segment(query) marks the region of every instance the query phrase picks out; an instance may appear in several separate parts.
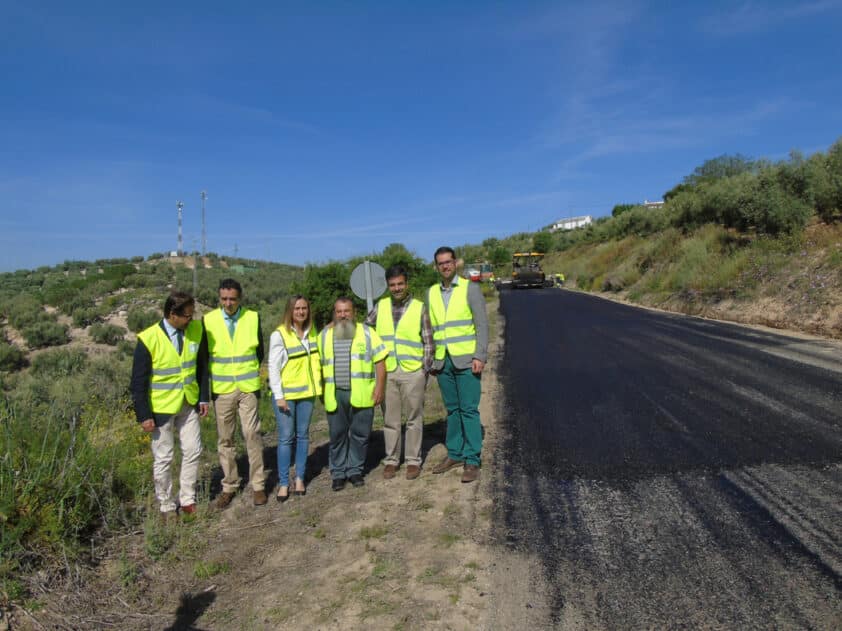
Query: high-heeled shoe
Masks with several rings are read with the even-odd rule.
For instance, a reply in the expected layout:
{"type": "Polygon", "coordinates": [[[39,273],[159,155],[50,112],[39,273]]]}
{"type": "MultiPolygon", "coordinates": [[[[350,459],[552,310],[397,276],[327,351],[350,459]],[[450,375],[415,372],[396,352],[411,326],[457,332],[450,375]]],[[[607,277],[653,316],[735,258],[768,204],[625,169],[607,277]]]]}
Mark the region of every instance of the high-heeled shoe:
{"type": "MultiPolygon", "coordinates": [[[[297,496],[302,497],[306,495],[306,488],[298,489],[297,487],[293,492],[293,494],[297,496]]],[[[296,487],[299,481],[297,479],[296,483],[296,487]]],[[[303,482],[301,482],[301,483],[303,487],[303,482]]]]}
{"type": "Polygon", "coordinates": [[[288,492],[284,495],[279,494],[281,493],[276,494],[276,500],[278,503],[282,503],[287,501],[288,500],[290,496],[288,487],[280,487],[282,488],[286,488],[288,492]]]}

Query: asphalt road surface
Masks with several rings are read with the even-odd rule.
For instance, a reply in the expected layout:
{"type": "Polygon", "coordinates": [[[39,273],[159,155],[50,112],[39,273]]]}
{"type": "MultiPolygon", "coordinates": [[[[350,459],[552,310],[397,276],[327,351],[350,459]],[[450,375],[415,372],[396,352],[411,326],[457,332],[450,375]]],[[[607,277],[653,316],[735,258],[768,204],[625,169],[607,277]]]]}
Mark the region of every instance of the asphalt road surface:
{"type": "Polygon", "coordinates": [[[500,442],[497,520],[499,539],[510,551],[535,558],[546,599],[541,626],[564,629],[755,629],[842,629],[842,347],[836,343],[805,339],[729,324],[635,308],[564,290],[503,291],[500,306],[505,322],[505,349],[499,372],[503,393],[499,398],[505,438],[500,442]]]}

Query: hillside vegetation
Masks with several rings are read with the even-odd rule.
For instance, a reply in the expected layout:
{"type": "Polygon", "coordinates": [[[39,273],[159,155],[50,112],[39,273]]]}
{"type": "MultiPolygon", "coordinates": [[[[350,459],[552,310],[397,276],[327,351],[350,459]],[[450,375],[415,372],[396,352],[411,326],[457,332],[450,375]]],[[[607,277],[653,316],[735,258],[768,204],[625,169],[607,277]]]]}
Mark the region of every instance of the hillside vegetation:
{"type": "Polygon", "coordinates": [[[657,209],[631,204],[618,204],[610,217],[600,218],[588,226],[565,232],[522,233],[505,239],[488,239],[480,245],[463,246],[460,251],[467,260],[489,260],[497,264],[498,275],[504,276],[511,271],[509,260],[512,252],[527,249],[547,252],[545,271],[564,273],[571,287],[671,310],[842,337],[842,152],[841,139],[826,151],[805,157],[797,153],[778,163],[735,156],[722,156],[705,162],[664,195],[665,204],[657,209]]]}

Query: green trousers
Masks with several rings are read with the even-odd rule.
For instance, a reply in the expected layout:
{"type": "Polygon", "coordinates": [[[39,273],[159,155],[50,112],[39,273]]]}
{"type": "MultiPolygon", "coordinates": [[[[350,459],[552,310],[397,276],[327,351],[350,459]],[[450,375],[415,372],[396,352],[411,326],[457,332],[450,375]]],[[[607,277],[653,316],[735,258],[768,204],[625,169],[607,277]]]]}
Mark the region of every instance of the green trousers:
{"type": "Polygon", "coordinates": [[[443,371],[437,375],[437,379],[447,413],[446,445],[450,459],[463,461],[467,464],[480,465],[483,434],[478,407],[481,394],[481,375],[473,374],[471,368],[456,369],[447,353],[443,371]]]}

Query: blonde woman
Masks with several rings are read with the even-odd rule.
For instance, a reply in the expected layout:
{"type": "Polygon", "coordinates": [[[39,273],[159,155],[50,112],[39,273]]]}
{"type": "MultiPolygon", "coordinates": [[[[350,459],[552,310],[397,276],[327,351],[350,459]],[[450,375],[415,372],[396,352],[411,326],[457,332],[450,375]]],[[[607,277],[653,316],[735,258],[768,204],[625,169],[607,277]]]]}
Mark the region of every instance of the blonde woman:
{"type": "Polygon", "coordinates": [[[277,452],[279,485],[276,497],[277,502],[285,502],[290,496],[289,471],[293,449],[295,444],[295,476],[293,494],[302,496],[306,493],[305,484],[306,463],[309,447],[309,426],[315,400],[322,392],[322,377],[316,331],[312,321],[309,300],[302,295],[294,295],[288,300],[281,325],[271,334],[269,350],[269,382],[273,397],[273,404],[278,430],[278,443],[277,452]]]}

